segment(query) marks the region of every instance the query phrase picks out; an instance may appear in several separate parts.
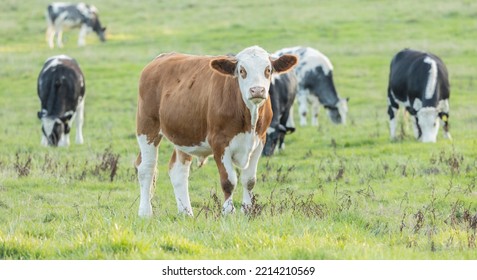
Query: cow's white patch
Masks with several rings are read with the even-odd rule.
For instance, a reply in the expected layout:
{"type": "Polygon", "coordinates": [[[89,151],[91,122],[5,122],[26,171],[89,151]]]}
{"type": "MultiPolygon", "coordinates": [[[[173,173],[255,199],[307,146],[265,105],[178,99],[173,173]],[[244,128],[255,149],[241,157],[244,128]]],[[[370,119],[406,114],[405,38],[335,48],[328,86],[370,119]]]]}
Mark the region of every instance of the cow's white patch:
{"type": "Polygon", "coordinates": [[[176,159],[172,167],[169,171],[169,175],[173,186],[179,213],[183,213],[193,217],[193,213],[190,201],[188,189],[188,181],[191,161],[185,161],[184,165],[179,158],[179,154],[180,153],[176,152],[176,159]]]}
{"type": "Polygon", "coordinates": [[[293,54],[299,56],[299,63],[306,62],[306,63],[303,67],[299,67],[295,68],[297,76],[301,76],[300,77],[299,81],[305,73],[309,71],[315,71],[316,67],[321,66],[323,70],[325,75],[328,75],[333,70],[333,66],[329,58],[317,50],[312,48],[306,47],[307,48],[301,47],[293,47],[291,48],[285,48],[274,53],[274,56],[279,56],[285,54],[293,54]]]}
{"type": "Polygon", "coordinates": [[[41,119],[42,123],[42,125],[44,132],[47,136],[51,135],[54,127],[55,123],[59,122],[57,121],[61,122],[60,120],[56,119],[46,118],[46,117],[41,119]]]}
{"type": "Polygon", "coordinates": [[[233,137],[228,146],[225,148],[224,153],[222,160],[225,166],[232,167],[232,164],[242,169],[247,168],[249,163],[251,154],[258,146],[261,143],[259,138],[255,131],[250,132],[240,133],[233,137]]]}
{"type": "Polygon", "coordinates": [[[63,132],[60,136],[60,138],[58,142],[58,146],[61,147],[68,147],[70,145],[69,134],[64,134],[63,132]]]}
{"type": "Polygon", "coordinates": [[[43,69],[42,73],[46,72],[49,68],[55,67],[59,65],[63,64],[63,60],[71,60],[71,58],[65,55],[58,55],[50,58],[45,62],[46,66],[43,69]]]}
{"type": "Polygon", "coordinates": [[[191,155],[204,158],[212,154],[212,150],[211,147],[206,138],[206,140],[202,142],[195,146],[182,146],[176,145],[175,147],[179,150],[190,155],[191,155]]]}
{"type": "Polygon", "coordinates": [[[413,108],[414,110],[419,111],[422,107],[422,101],[419,99],[415,99],[414,101],[413,108]]]}
{"type": "Polygon", "coordinates": [[[152,208],[151,201],[153,193],[154,178],[156,173],[157,153],[157,147],[155,147],[153,143],[148,143],[146,135],[138,135],[137,138],[141,153],[141,163],[137,166],[138,174],[138,178],[140,186],[140,201],[138,214],[142,217],[147,217],[152,216],[152,208]]]}
{"type": "Polygon", "coordinates": [[[83,125],[84,121],[84,102],[85,104],[84,98],[80,97],[79,98],[79,102],[75,112],[72,118],[75,120],[76,126],[76,143],[79,144],[83,144],[84,142],[82,130],[83,125]]]}
{"type": "Polygon", "coordinates": [[[267,129],[267,134],[271,134],[275,132],[277,130],[275,128],[269,127],[267,129]]]}
{"type": "Polygon", "coordinates": [[[426,99],[430,99],[433,97],[435,90],[437,82],[438,71],[436,61],[429,57],[424,58],[424,62],[430,65],[430,67],[428,79],[426,87],[425,96],[426,99]]]}
{"type": "Polygon", "coordinates": [[[436,142],[439,127],[438,122],[438,113],[436,107],[424,107],[417,112],[418,123],[421,130],[421,136],[419,140],[423,142],[436,142]]]}

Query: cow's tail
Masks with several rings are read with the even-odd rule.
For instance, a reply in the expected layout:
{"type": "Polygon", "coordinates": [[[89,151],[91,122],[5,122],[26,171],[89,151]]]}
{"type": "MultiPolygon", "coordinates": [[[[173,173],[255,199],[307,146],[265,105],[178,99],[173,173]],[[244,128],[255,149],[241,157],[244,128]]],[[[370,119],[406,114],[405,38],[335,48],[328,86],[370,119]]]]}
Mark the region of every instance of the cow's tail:
{"type": "Polygon", "coordinates": [[[58,98],[60,98],[66,94],[67,92],[67,84],[66,77],[63,75],[56,75],[53,80],[52,80],[48,97],[47,102],[47,108],[46,108],[49,113],[51,113],[55,112],[55,106],[58,98]]]}

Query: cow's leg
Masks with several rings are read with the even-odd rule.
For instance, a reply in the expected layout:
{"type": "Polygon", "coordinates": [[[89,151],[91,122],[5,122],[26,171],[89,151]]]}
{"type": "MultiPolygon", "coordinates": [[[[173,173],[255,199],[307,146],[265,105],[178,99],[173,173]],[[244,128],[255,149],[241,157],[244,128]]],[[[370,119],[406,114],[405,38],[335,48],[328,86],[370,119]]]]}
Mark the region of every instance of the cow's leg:
{"type": "Polygon", "coordinates": [[[318,126],[318,121],[319,105],[319,101],[317,97],[315,95],[311,94],[310,94],[308,99],[311,105],[312,122],[312,126],[318,126]]]}
{"type": "Polygon", "coordinates": [[[243,169],[240,179],[243,186],[243,195],[242,206],[241,208],[242,212],[247,213],[251,209],[252,205],[252,190],[256,183],[256,175],[258,163],[263,149],[264,145],[261,141],[258,146],[252,153],[250,157],[249,164],[246,168],[243,169]]]}
{"type": "Polygon", "coordinates": [[[399,107],[398,103],[392,98],[390,91],[388,91],[388,113],[390,120],[390,136],[391,140],[396,140],[396,131],[398,123],[397,120],[397,114],[399,107]]]}
{"type": "Polygon", "coordinates": [[[237,184],[237,176],[232,162],[232,158],[229,153],[225,153],[221,155],[214,153],[214,158],[216,162],[219,171],[220,177],[221,186],[224,194],[224,199],[225,201],[223,205],[222,212],[223,214],[227,214],[232,213],[236,210],[233,204],[232,195],[234,189],[237,184]]]}
{"type": "Polygon", "coordinates": [[[85,38],[87,34],[88,28],[89,27],[85,24],[82,24],[80,30],[78,40],[78,46],[83,47],[81,46],[85,46],[85,38]]]}
{"type": "Polygon", "coordinates": [[[449,118],[449,100],[447,99],[443,100],[442,99],[439,103],[439,107],[440,111],[439,116],[441,120],[441,125],[443,126],[444,138],[451,140],[452,140],[451,133],[450,135],[449,128],[448,120],[449,118]]]}
{"type": "Polygon", "coordinates": [[[83,98],[78,105],[76,111],[75,121],[76,125],[76,143],[79,144],[83,144],[84,140],[83,139],[82,129],[84,121],[84,98],[83,98]]]}
{"type": "Polygon", "coordinates": [[[188,181],[191,162],[192,158],[191,156],[180,151],[175,149],[170,160],[169,165],[169,175],[173,186],[179,213],[186,214],[193,217],[193,213],[190,201],[188,189],[188,181]]]}
{"type": "Polygon", "coordinates": [[[52,25],[48,25],[46,32],[46,39],[51,50],[52,49],[54,48],[54,38],[55,34],[54,27],[52,25]]]}
{"type": "Polygon", "coordinates": [[[55,33],[57,37],[57,47],[61,48],[63,47],[62,38],[62,33],[63,35],[62,28],[60,26],[56,26],[55,29],[55,33]]]}
{"type": "Polygon", "coordinates": [[[421,136],[421,134],[418,120],[417,115],[415,116],[411,116],[412,121],[413,125],[413,129],[414,133],[416,139],[419,140],[421,136]]]}
{"type": "Polygon", "coordinates": [[[156,169],[157,157],[157,148],[161,139],[159,135],[154,142],[148,141],[147,136],[143,134],[137,135],[137,139],[140,149],[140,153],[136,161],[136,163],[138,174],[138,178],[140,186],[140,201],[138,214],[142,217],[148,217],[152,216],[152,208],[151,201],[155,184],[156,169]]]}
{"type": "Polygon", "coordinates": [[[307,124],[307,118],[308,102],[307,98],[308,92],[307,90],[299,90],[297,96],[298,108],[300,119],[300,125],[302,126],[306,126],[307,124]]]}
{"type": "Polygon", "coordinates": [[[294,120],[294,112],[293,107],[294,109],[294,103],[290,108],[289,114],[288,117],[286,124],[286,127],[289,128],[293,128],[293,131],[296,127],[294,120]]]}

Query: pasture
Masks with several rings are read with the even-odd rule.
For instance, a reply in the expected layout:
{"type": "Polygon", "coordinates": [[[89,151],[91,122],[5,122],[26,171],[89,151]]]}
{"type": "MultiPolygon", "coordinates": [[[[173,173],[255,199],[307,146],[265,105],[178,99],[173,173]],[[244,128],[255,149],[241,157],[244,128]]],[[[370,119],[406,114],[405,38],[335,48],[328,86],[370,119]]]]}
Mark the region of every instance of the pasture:
{"type": "MultiPolygon", "coordinates": [[[[477,96],[475,92],[477,87],[477,2],[468,0],[378,1],[372,0],[298,1],[216,1],[125,1],[97,0],[89,2],[99,8],[101,23],[107,27],[107,42],[101,43],[95,34],[88,34],[85,48],[77,47],[78,30],[64,31],[64,49],[49,49],[45,40],[45,9],[49,1],[3,0],[0,6],[0,186],[0,259],[477,259],[477,96]],[[334,81],[341,97],[350,97],[348,123],[344,126],[332,125],[322,107],[318,127],[297,127],[297,132],[286,137],[286,151],[269,158],[262,158],[259,163],[253,211],[249,216],[238,212],[225,218],[219,213],[223,198],[217,170],[213,160],[201,168],[191,167],[190,194],[195,218],[178,216],[173,191],[166,170],[173,147],[165,140],[159,148],[158,175],[153,205],[154,215],[150,220],[137,217],[139,188],[133,163],[139,150],[135,136],[135,120],[138,80],[142,68],[158,54],[171,51],[215,55],[237,52],[250,45],[259,45],[270,52],[294,45],[312,46],[326,54],[334,65],[334,81]],[[386,93],[390,60],[395,53],[405,47],[431,51],[441,57],[448,67],[451,82],[450,127],[453,141],[444,140],[440,129],[437,144],[416,143],[409,123],[401,122],[398,142],[389,141],[386,93]],[[75,145],[73,129],[70,148],[45,148],[40,146],[41,129],[37,114],[40,106],[36,90],[36,78],[46,58],[63,53],[77,59],[85,75],[86,89],[84,145],[75,145]]],[[[239,209],[242,190],[240,186],[235,190],[234,202],[239,209]]]]}

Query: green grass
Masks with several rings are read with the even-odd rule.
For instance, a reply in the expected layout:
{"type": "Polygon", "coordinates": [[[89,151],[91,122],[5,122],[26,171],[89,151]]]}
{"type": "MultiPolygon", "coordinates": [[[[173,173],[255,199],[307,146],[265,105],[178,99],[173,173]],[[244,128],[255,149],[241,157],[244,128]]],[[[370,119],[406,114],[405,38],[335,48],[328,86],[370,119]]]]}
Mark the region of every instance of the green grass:
{"type": "MultiPolygon", "coordinates": [[[[45,25],[44,10],[49,1],[21,1],[5,0],[0,5],[0,180],[0,259],[477,259],[476,239],[477,201],[477,122],[475,86],[477,58],[475,50],[477,3],[473,1],[305,1],[235,1],[134,1],[126,4],[110,0],[95,0],[109,39],[104,45],[93,35],[88,35],[86,48],[76,47],[78,30],[64,32],[64,49],[49,50],[44,38],[45,25]],[[341,96],[350,98],[349,120],[347,126],[333,126],[322,110],[319,127],[298,127],[296,133],[287,136],[287,150],[273,157],[260,159],[254,212],[247,216],[240,213],[224,217],[220,213],[222,194],[214,161],[199,169],[193,166],[190,178],[190,192],[195,218],[178,217],[173,192],[167,174],[167,165],[173,146],[165,141],[160,146],[157,185],[153,201],[154,217],[148,220],[137,218],[139,189],[133,164],[138,152],[135,136],[135,120],[137,85],[141,69],[159,53],[171,51],[211,55],[237,52],[250,45],[259,45],[271,52],[288,46],[303,45],[315,47],[328,55],[335,67],[335,84],[341,96]],[[416,143],[409,127],[403,122],[400,141],[390,142],[388,134],[386,91],[390,58],[404,46],[438,53],[448,66],[451,82],[451,131],[454,141],[446,141],[439,135],[437,144],[416,143]],[[40,147],[40,124],[36,116],[39,106],[36,90],[36,79],[45,59],[60,52],[78,59],[86,78],[86,119],[84,129],[85,145],[60,149],[40,147]]],[[[238,186],[233,202],[239,207],[242,189],[238,186]]]]}

